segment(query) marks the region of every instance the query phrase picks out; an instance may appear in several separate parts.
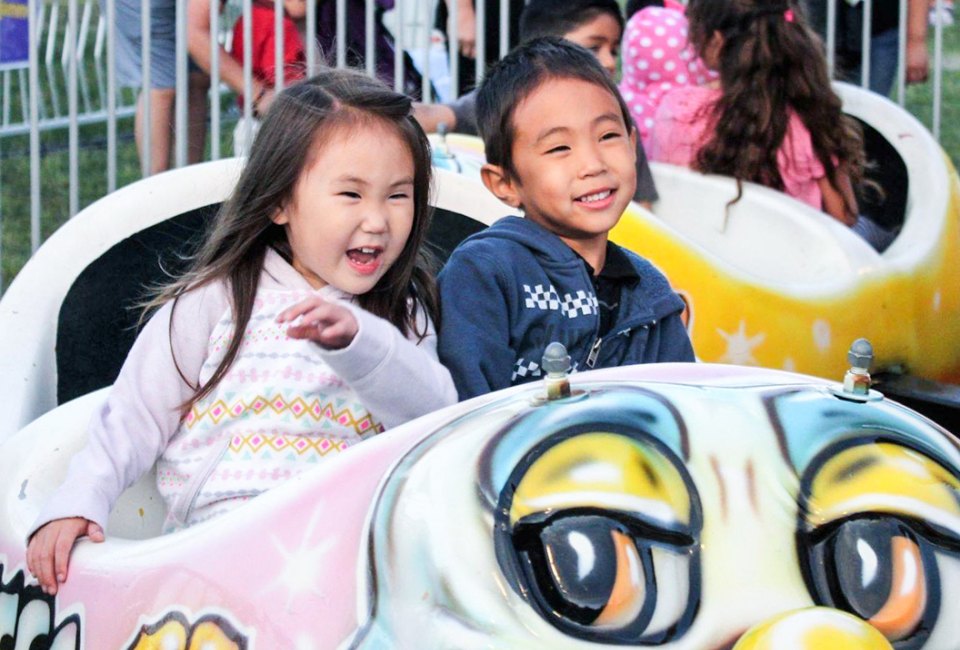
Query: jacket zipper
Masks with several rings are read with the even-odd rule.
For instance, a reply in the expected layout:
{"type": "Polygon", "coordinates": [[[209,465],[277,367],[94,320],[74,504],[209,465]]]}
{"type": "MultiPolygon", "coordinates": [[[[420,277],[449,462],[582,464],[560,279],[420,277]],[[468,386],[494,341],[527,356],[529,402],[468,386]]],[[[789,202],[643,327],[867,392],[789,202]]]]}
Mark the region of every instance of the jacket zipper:
{"type": "MultiPolygon", "coordinates": [[[[590,369],[594,368],[599,356],[602,344],[604,341],[604,337],[598,337],[590,348],[585,364],[590,369]]],[[[637,324],[631,323],[629,326],[620,328],[613,336],[627,336],[637,325],[646,328],[656,324],[656,320],[641,324],[637,324]]]]}
{"type": "Polygon", "coordinates": [[[174,521],[181,526],[186,526],[194,508],[198,497],[209,477],[225,455],[229,448],[231,436],[226,436],[225,443],[218,448],[214,448],[212,453],[206,458],[201,466],[188,483],[174,513],[174,521]]]}
{"type": "Polygon", "coordinates": [[[587,367],[592,369],[595,365],[598,357],[603,340],[603,337],[598,337],[592,346],[589,352],[585,363],[587,367]]]}

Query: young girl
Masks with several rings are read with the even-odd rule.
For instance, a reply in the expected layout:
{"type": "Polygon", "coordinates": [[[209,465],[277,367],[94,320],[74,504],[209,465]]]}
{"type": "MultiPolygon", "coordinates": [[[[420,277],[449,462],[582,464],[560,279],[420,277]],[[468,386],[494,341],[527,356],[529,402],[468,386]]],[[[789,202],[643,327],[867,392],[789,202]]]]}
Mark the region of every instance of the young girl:
{"type": "Polygon", "coordinates": [[[158,487],[167,505],[166,531],[191,525],[222,513],[375,433],[457,401],[450,374],[437,360],[433,323],[437,314],[436,290],[420,252],[429,221],[430,153],[427,139],[410,114],[411,100],[360,73],[331,70],[281,92],[266,117],[232,198],[225,204],[189,273],[166,288],[152,304],[162,306],[141,332],[102,410],[92,419],[89,445],[73,459],[64,483],[42,510],[27,548],[27,565],[48,594],[66,579],[70,549],[80,535],[102,542],[107,516],[119,494],[156,462],[158,487]]]}
{"type": "Polygon", "coordinates": [[[688,41],[688,24],[682,9],[648,6],[635,13],[627,23],[624,38],[622,58],[622,77],[619,88],[630,110],[644,148],[649,150],[649,137],[656,111],[662,97],[673,88],[692,85],[701,85],[716,78],[716,74],[707,69],[688,41]]]}
{"type": "Polygon", "coordinates": [[[842,113],[840,99],[832,90],[820,41],[808,28],[790,0],[691,0],[687,9],[691,42],[709,68],[719,71],[719,86],[676,88],[661,99],[650,138],[650,159],[694,167],[701,172],[721,174],[779,189],[827,213],[839,221],[860,231],[878,249],[889,243],[890,236],[865,219],[858,224],[858,209],[853,189],[863,178],[864,154],[860,132],[855,122],[842,113]]]}

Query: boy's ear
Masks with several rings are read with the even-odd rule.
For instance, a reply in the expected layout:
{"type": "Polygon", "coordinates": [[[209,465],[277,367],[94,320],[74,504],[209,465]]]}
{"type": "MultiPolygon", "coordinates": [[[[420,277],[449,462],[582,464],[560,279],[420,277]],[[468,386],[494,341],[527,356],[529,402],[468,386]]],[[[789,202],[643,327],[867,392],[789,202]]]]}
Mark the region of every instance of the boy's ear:
{"type": "Polygon", "coordinates": [[[490,192],[503,202],[515,209],[520,207],[521,203],[520,198],[516,190],[515,183],[501,166],[488,163],[482,166],[481,170],[481,178],[484,184],[490,192]]]}

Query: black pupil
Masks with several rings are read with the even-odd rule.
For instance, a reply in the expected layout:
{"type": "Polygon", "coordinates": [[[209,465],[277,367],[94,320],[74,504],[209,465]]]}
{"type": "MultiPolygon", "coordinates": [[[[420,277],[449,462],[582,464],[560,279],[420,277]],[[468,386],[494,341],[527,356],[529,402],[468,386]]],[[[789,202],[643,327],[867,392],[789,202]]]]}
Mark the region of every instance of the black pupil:
{"type": "Polygon", "coordinates": [[[892,581],[892,540],[896,537],[910,535],[897,521],[864,519],[848,522],[837,531],[830,545],[840,593],[849,610],[867,620],[877,614],[889,598],[892,581]]]}
{"type": "Polygon", "coordinates": [[[546,522],[541,525],[517,526],[515,534],[515,546],[520,552],[525,571],[529,572],[545,598],[559,615],[582,625],[590,625],[608,604],[616,580],[617,562],[612,532],[620,528],[616,521],[600,516],[567,516],[546,522]]]}

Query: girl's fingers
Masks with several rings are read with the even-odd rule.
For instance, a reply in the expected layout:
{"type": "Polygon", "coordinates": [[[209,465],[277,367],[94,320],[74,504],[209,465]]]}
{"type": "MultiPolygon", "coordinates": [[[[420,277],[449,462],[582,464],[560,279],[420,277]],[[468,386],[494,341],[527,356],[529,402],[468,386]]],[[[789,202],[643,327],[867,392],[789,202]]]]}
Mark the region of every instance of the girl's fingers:
{"type": "Polygon", "coordinates": [[[94,522],[88,522],[86,534],[94,543],[100,543],[104,541],[105,537],[103,530],[100,525],[99,525],[94,522]]]}
{"type": "Polygon", "coordinates": [[[311,296],[283,310],[276,319],[278,323],[289,322],[310,311],[321,305],[328,304],[324,299],[318,296],[311,296]]]}
{"type": "Polygon", "coordinates": [[[70,554],[77,536],[72,529],[61,530],[61,535],[57,538],[54,548],[53,565],[54,572],[51,578],[52,585],[55,591],[58,584],[64,582],[66,578],[70,554]]]}

